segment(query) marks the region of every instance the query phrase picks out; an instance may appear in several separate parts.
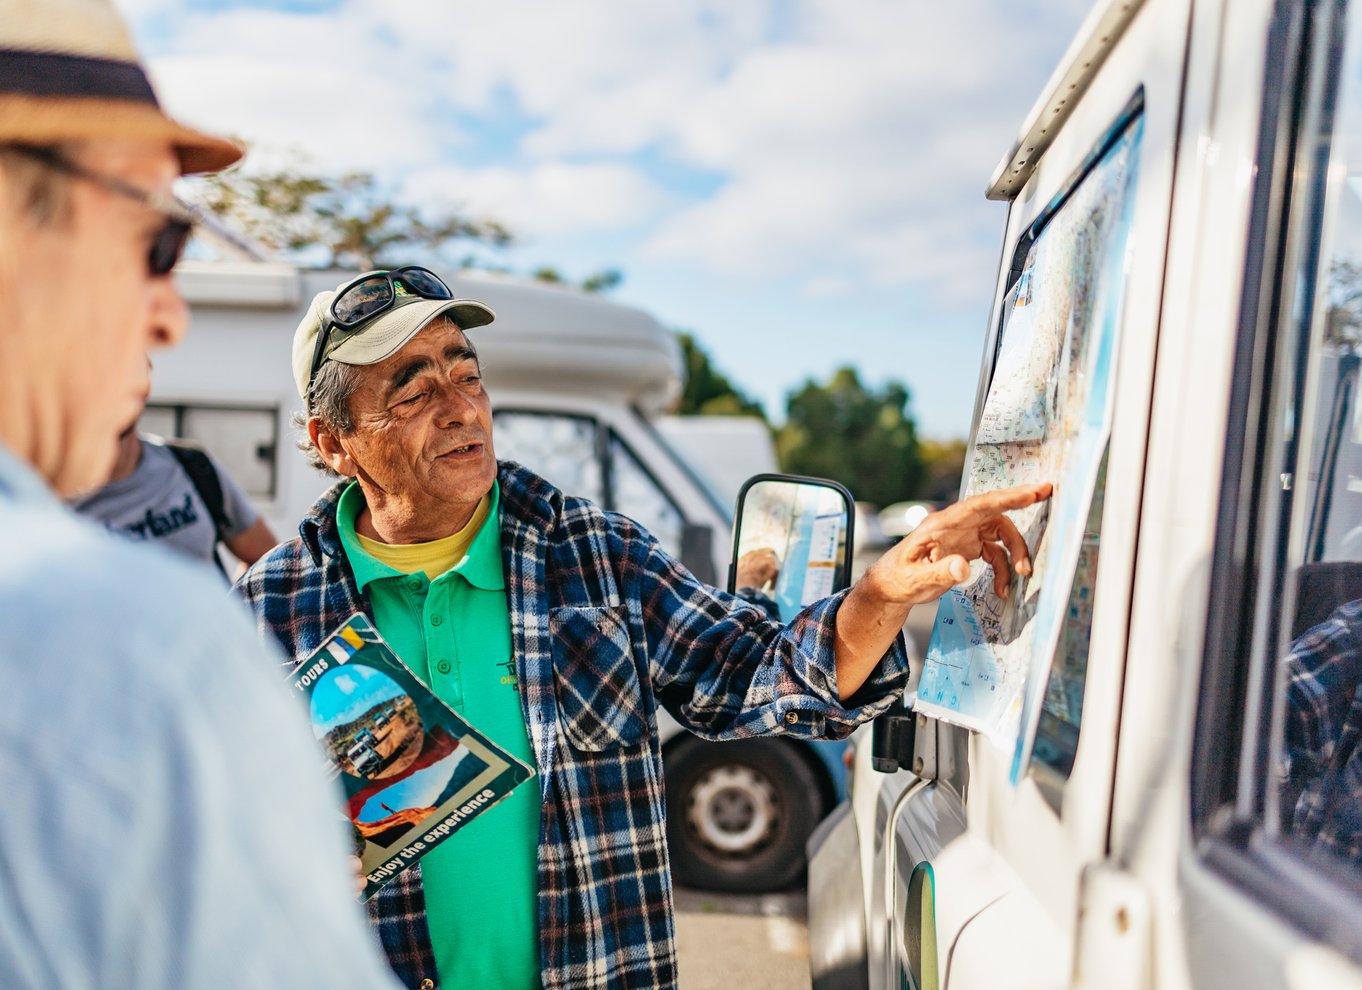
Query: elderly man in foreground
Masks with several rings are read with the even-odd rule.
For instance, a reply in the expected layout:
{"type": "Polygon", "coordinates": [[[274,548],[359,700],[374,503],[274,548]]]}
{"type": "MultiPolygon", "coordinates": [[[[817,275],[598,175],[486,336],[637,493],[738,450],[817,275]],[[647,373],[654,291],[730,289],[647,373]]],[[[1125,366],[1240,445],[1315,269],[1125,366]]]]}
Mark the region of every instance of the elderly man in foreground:
{"type": "Polygon", "coordinates": [[[5,808],[0,836],[0,988],[200,990],[219,987],[387,987],[393,981],[349,892],[342,840],[302,717],[279,689],[245,611],[223,598],[220,583],[192,566],[132,545],[73,515],[58,499],[97,485],[109,476],[120,430],[138,414],[147,386],[148,352],[183,337],[188,313],[170,275],[194,222],[170,195],[179,174],[225,167],[241,155],[235,145],[179,125],[162,113],[118,15],[105,0],[0,0],[0,294],[6,314],[0,332],[0,786],[5,808]]]}
{"type": "Polygon", "coordinates": [[[1048,485],[996,493],[945,509],[877,563],[853,589],[806,608],[788,627],[769,621],[762,610],[698,582],[634,522],[559,491],[529,471],[494,457],[490,402],[467,330],[490,323],[494,314],[479,302],[456,299],[429,270],[410,268],[373,273],[317,297],[294,338],[293,371],[309,412],[308,435],[319,462],[344,479],[318,502],[293,541],[274,550],[246,574],[240,586],[262,623],[296,663],[353,611],[364,611],[422,681],[494,740],[538,769],[538,787],[524,786],[383,889],[369,904],[390,961],[408,986],[541,988],[672,987],[677,980],[657,708],[661,704],[690,729],[711,740],[780,733],[816,738],[841,737],[899,697],[909,670],[899,632],[911,606],[933,599],[966,576],[969,558],[986,557],[1005,584],[1011,566],[1028,571],[1027,548],[1003,512],[1048,497],[1048,485]]]}

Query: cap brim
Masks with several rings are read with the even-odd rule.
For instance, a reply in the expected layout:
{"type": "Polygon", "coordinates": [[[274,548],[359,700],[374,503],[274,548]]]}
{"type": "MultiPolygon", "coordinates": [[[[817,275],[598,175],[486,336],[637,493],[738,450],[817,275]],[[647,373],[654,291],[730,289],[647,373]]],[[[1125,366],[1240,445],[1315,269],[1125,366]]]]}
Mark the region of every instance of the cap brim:
{"type": "Polygon", "coordinates": [[[96,98],[55,98],[16,94],[0,95],[0,142],[44,145],[89,139],[116,138],[164,142],[174,149],[180,161],[182,174],[214,171],[227,167],[242,158],[243,150],[231,141],[206,134],[172,120],[154,106],[131,101],[96,98]]]}
{"type": "Polygon", "coordinates": [[[328,348],[328,358],[341,363],[356,365],[376,364],[395,354],[413,337],[439,316],[449,315],[462,331],[489,324],[496,318],[494,312],[483,303],[468,299],[442,300],[421,300],[395,307],[370,323],[362,324],[358,331],[344,337],[336,346],[328,348]]]}

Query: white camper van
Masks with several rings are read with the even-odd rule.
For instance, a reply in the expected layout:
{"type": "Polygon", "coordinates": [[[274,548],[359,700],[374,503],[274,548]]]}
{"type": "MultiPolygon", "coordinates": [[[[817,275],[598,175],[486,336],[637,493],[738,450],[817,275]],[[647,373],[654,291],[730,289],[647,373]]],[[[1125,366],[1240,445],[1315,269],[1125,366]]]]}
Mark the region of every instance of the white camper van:
{"type": "MultiPolygon", "coordinates": [[[[641,522],[700,579],[721,585],[728,569],[732,508],[659,433],[655,422],[680,392],[682,367],[679,347],[672,333],[646,312],[573,289],[482,273],[464,272],[445,278],[455,295],[482,300],[498,314],[494,324],[472,332],[494,407],[494,446],[499,457],[519,461],[571,494],[584,496],[641,522]]],[[[288,364],[292,334],[314,294],[343,282],[346,272],[317,272],[271,263],[184,262],[177,270],[178,283],[192,310],[192,329],[183,345],[157,356],[151,400],[141,425],[150,432],[202,442],[246,488],[280,539],[288,539],[329,480],[315,472],[296,448],[292,416],[301,406],[288,364]]],[[[713,745],[684,733],[663,713],[661,726],[668,777],[673,863],[679,879],[696,886],[762,890],[782,886],[801,874],[807,834],[844,793],[843,744],[769,740],[713,745]]],[[[764,458],[749,473],[770,469],[764,458]]]]}
{"type": "Polygon", "coordinates": [[[833,814],[810,845],[811,950],[816,987],[936,988],[1362,988],[1362,410],[1357,397],[1362,325],[1362,5],[1336,0],[1106,0],[1094,9],[995,173],[988,195],[1010,205],[995,284],[965,487],[1022,478],[1040,464],[1058,486],[1047,517],[1019,521],[1050,544],[1044,569],[992,615],[970,585],[944,598],[912,712],[887,715],[857,751],[851,802],[833,814]]]}

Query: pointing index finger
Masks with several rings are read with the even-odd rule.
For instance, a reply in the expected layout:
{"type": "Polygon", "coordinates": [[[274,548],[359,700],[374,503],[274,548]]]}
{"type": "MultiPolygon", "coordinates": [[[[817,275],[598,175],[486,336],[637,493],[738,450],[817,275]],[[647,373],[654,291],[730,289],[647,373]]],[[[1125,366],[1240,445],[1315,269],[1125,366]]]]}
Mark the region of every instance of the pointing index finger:
{"type": "Polygon", "coordinates": [[[1007,511],[1026,507],[1049,498],[1053,491],[1053,485],[1049,483],[1026,485],[984,493],[970,497],[967,502],[972,513],[983,516],[994,515],[1007,511]]]}

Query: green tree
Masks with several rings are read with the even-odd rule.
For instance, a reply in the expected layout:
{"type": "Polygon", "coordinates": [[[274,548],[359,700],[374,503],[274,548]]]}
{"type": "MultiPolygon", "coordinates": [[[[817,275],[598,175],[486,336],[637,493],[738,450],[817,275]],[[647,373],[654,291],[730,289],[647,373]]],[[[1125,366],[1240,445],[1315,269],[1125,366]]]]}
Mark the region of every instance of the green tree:
{"type": "Polygon", "coordinates": [[[1362,345],[1362,264],[1351,260],[1335,260],[1331,266],[1328,287],[1328,308],[1326,314],[1325,338],[1329,343],[1355,349],[1362,345]]]}
{"type": "MultiPolygon", "coordinates": [[[[617,287],[623,280],[623,274],[617,269],[609,268],[591,274],[575,285],[584,291],[592,293],[600,293],[609,291],[617,287]]],[[[533,271],[530,276],[537,280],[550,284],[563,285],[572,284],[557,268],[550,266],[541,266],[533,271]]]]}
{"type": "Polygon", "coordinates": [[[713,415],[752,416],[766,421],[765,412],[760,403],[749,398],[724,375],[714,367],[709,356],[689,333],[678,333],[677,337],[682,350],[685,373],[684,387],[676,412],[681,415],[713,415]]]}
{"type": "MultiPolygon", "coordinates": [[[[201,205],[250,239],[301,262],[324,268],[334,267],[362,269],[382,268],[432,254],[448,263],[450,249],[457,243],[503,248],[514,241],[510,232],[495,220],[475,220],[453,212],[433,212],[401,200],[371,173],[357,172],[336,176],[309,174],[291,166],[276,171],[251,173],[234,170],[197,179],[197,198],[201,205]]],[[[464,266],[474,263],[468,255],[454,263],[464,266]]]]}
{"type": "Polygon", "coordinates": [[[839,368],[825,386],[810,380],[788,397],[786,423],[776,433],[776,447],[783,471],[832,478],[847,486],[857,499],[884,505],[911,497],[920,487],[924,474],[914,422],[908,415],[909,392],[905,386],[893,381],[878,390],[865,387],[852,367],[839,368]]]}
{"type": "MultiPolygon", "coordinates": [[[[195,179],[198,203],[250,240],[284,255],[292,261],[314,267],[365,270],[391,267],[421,259],[454,267],[505,268],[487,264],[486,257],[468,249],[474,247],[502,249],[515,242],[508,228],[493,219],[475,220],[452,211],[431,211],[406,202],[369,172],[357,172],[336,176],[312,174],[295,163],[273,171],[249,173],[233,170],[195,179]]],[[[604,269],[575,284],[588,292],[607,292],[620,284],[623,276],[617,269],[604,269]]],[[[556,284],[571,284],[555,268],[545,265],[532,273],[533,278],[556,284]]]]}
{"type": "Polygon", "coordinates": [[[924,469],[923,479],[915,493],[909,497],[934,501],[955,501],[959,494],[967,450],[967,441],[957,439],[944,441],[922,440],[919,444],[919,451],[924,469]]]}

